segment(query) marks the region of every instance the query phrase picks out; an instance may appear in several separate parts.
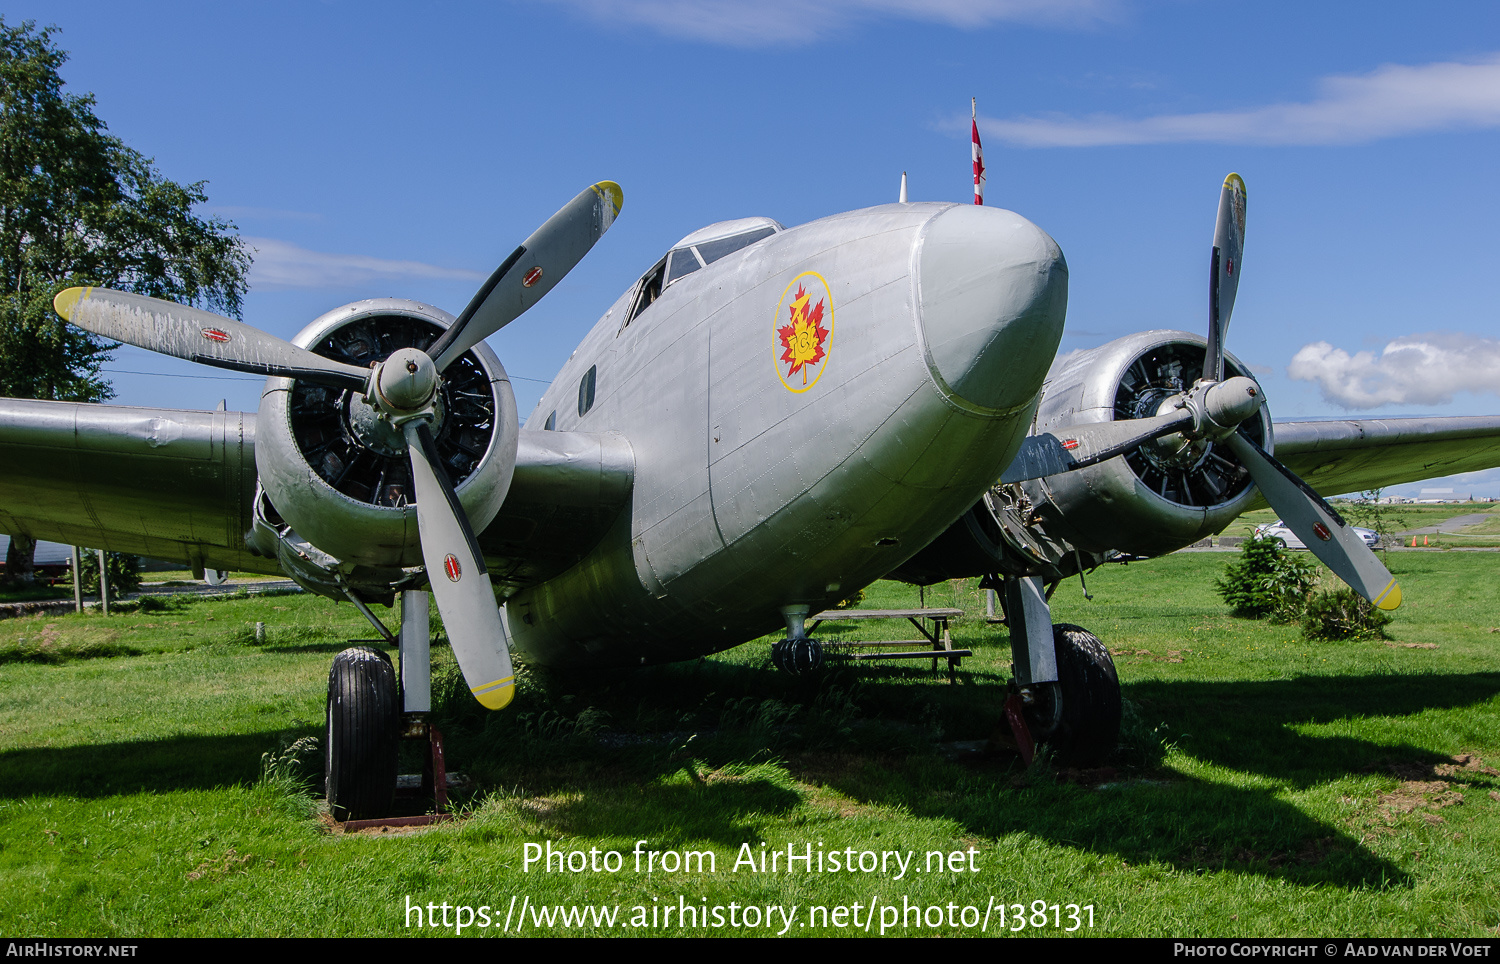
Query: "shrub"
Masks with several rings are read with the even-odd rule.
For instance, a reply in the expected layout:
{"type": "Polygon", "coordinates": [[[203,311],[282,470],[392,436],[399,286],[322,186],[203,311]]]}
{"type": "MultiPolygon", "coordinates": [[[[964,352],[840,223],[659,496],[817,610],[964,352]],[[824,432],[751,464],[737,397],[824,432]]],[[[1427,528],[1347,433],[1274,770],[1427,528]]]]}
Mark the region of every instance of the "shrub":
{"type": "Polygon", "coordinates": [[[1303,635],[1309,639],[1334,640],[1387,639],[1385,627],[1391,620],[1390,614],[1378,609],[1351,589],[1339,588],[1318,593],[1307,600],[1303,613],[1302,625],[1303,635]]]}
{"type": "MultiPolygon", "coordinates": [[[[114,552],[105,552],[111,599],[137,590],[142,582],[140,556],[114,552]]],[[[80,549],[80,556],[83,590],[86,594],[97,594],[99,589],[97,554],[93,549],[80,549]]],[[[70,573],[69,586],[72,578],[70,573]]]]}
{"type": "Polygon", "coordinates": [[[1371,529],[1380,536],[1379,548],[1383,550],[1401,542],[1398,532],[1410,526],[1407,518],[1393,505],[1381,501],[1383,490],[1378,488],[1361,492],[1359,498],[1344,506],[1342,512],[1349,523],[1371,529]]]}
{"type": "Polygon", "coordinates": [[[1242,544],[1239,559],[1226,567],[1223,575],[1215,581],[1215,589],[1231,607],[1234,615],[1249,618],[1275,617],[1288,620],[1296,618],[1311,593],[1316,580],[1316,565],[1308,560],[1294,556],[1276,538],[1250,538],[1242,544]]]}

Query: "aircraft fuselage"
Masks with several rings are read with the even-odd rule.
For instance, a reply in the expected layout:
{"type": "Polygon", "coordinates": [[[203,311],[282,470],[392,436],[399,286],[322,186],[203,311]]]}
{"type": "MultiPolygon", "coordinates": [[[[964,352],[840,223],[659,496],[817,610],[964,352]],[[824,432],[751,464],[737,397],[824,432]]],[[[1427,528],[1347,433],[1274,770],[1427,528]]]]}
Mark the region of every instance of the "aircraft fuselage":
{"type": "Polygon", "coordinates": [[[1066,306],[1067,269],[1055,241],[1016,214],[998,209],[948,204],[900,204],[852,212],[782,231],[670,283],[644,311],[636,288],[626,293],[589,333],[544,396],[524,428],[624,435],[636,460],[632,499],[598,546],[576,566],[511,598],[505,610],[514,646],[538,663],[620,664],[677,660],[723,649],[778,628],[783,606],[826,607],[877,579],[937,536],[1001,474],[1026,433],[1061,334],[1066,306]]]}

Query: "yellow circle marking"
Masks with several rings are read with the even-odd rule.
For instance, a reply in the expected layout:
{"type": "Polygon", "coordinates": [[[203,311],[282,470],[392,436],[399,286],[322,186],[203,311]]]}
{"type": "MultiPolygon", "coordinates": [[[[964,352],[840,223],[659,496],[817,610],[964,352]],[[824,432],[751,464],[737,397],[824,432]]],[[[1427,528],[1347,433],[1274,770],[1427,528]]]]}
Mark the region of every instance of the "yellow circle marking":
{"type": "Polygon", "coordinates": [[[834,313],[830,288],[823,276],[814,271],[805,271],[793,278],[783,291],[773,323],[772,360],[779,379],[790,392],[801,393],[810,390],[822,376],[831,352],[834,327],[834,313]],[[809,290],[804,279],[816,279],[816,286],[809,290]],[[826,330],[821,326],[826,320],[826,330]]]}

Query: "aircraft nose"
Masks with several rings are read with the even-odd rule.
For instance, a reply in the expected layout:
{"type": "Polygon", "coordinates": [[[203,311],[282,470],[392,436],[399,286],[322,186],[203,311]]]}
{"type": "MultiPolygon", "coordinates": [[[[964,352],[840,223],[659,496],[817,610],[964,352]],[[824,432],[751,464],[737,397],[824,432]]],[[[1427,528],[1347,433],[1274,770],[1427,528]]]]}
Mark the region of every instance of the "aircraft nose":
{"type": "Polygon", "coordinates": [[[940,391],[986,413],[1003,413],[1028,404],[1040,388],[1062,335],[1067,299],[1067,267],[1057,243],[1043,231],[1012,211],[960,204],[938,214],[926,225],[917,258],[918,318],[929,372],[940,391]]]}

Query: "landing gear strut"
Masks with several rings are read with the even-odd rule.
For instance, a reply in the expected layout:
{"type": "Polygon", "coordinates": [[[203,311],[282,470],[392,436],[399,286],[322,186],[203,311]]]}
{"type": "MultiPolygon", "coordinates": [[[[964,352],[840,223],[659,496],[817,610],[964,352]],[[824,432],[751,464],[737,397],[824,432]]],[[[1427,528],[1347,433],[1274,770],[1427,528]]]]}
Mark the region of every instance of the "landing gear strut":
{"type": "Polygon", "coordinates": [[[822,643],[806,636],[805,621],[811,611],[811,606],[803,604],[783,606],[781,612],[787,624],[787,637],[773,644],[771,654],[773,665],[778,669],[793,675],[799,675],[815,671],[823,666],[824,658],[822,643]]]}
{"type": "Polygon", "coordinates": [[[1031,702],[1023,710],[1033,739],[1052,747],[1055,759],[1067,765],[1086,767],[1102,764],[1118,743],[1121,715],[1121,701],[1118,677],[1108,650],[1097,637],[1080,627],[1066,624],[1052,626],[1059,680],[1030,685],[1031,702]]]}
{"type": "Polygon", "coordinates": [[[373,820],[390,816],[397,783],[397,748],[403,736],[428,744],[429,761],[424,768],[424,789],[432,792],[438,816],[394,818],[385,822],[406,825],[432,822],[446,814],[446,770],[440,732],[427,720],[431,709],[428,594],[422,591],[402,592],[400,637],[393,636],[353,593],[350,597],[383,637],[400,647],[400,684],[389,656],[366,645],[347,649],[336,657],[329,677],[325,754],[325,785],[329,808],[336,821],[373,820]]]}
{"type": "Polygon", "coordinates": [[[1055,761],[1070,766],[1094,766],[1103,762],[1117,747],[1121,716],[1121,697],[1118,677],[1108,650],[1096,636],[1079,627],[1065,624],[1052,625],[1047,597],[1039,578],[1006,577],[1004,581],[1004,606],[1011,637],[1016,688],[1019,692],[1027,734],[1017,733],[1017,745],[1026,746],[1031,740],[1051,746],[1055,761]]]}

